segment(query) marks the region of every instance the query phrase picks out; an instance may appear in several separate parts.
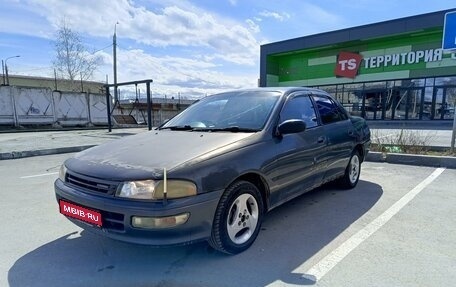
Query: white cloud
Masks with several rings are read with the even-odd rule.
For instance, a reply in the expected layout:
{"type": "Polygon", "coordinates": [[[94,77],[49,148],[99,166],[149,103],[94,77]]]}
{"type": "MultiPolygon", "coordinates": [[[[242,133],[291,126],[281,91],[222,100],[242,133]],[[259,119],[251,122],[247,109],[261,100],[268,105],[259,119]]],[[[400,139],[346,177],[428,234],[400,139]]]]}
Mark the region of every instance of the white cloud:
{"type": "Polygon", "coordinates": [[[188,46],[209,48],[217,53],[226,54],[238,54],[238,57],[243,58],[242,63],[254,64],[250,59],[256,54],[259,44],[254,35],[257,28],[248,23],[244,23],[222,18],[203,10],[188,5],[176,6],[178,5],[167,6],[153,11],[125,0],[114,1],[110,0],[99,0],[95,1],[87,0],[74,1],[70,0],[30,0],[33,4],[34,8],[56,28],[64,15],[69,24],[80,32],[95,36],[112,36],[115,22],[119,21],[117,28],[117,34],[119,38],[129,38],[143,44],[159,47],[178,46],[184,47],[188,46]]]}
{"type": "Polygon", "coordinates": [[[236,6],[238,1],[236,0],[229,0],[229,2],[232,6],[236,6]]]}
{"type": "MultiPolygon", "coordinates": [[[[261,31],[259,25],[250,19],[243,21],[227,18],[201,9],[186,1],[162,0],[153,0],[155,7],[142,7],[132,1],[122,0],[115,1],[107,0],[82,0],[78,1],[64,0],[25,0],[29,5],[21,3],[24,13],[35,16],[28,21],[20,21],[27,24],[29,28],[23,27],[15,33],[33,35],[39,30],[39,34],[51,39],[55,31],[60,25],[63,18],[72,29],[78,32],[86,39],[100,41],[112,36],[115,24],[118,20],[117,33],[119,46],[117,52],[118,82],[122,82],[152,78],[155,93],[172,95],[181,94],[196,97],[225,90],[257,86],[258,71],[254,68],[258,64],[260,43],[255,36],[261,31]],[[153,56],[149,53],[154,49],[160,51],[153,56]],[[37,27],[33,25],[36,21],[40,23],[37,27]]],[[[112,83],[112,57],[111,48],[94,53],[100,58],[100,66],[94,76],[94,80],[105,81],[107,75],[112,83]]],[[[41,70],[25,72],[30,75],[43,75],[41,70]]]]}
{"type": "Polygon", "coordinates": [[[260,28],[258,24],[256,24],[253,20],[249,19],[247,19],[246,22],[250,29],[253,33],[258,33],[260,32],[260,28]]]}
{"type": "Polygon", "coordinates": [[[259,15],[266,18],[272,18],[274,19],[282,22],[283,21],[290,19],[291,16],[287,13],[283,12],[282,13],[265,10],[261,12],[260,11],[259,15]]]}
{"type": "MultiPolygon", "coordinates": [[[[235,89],[256,86],[257,74],[248,74],[230,75],[214,70],[215,66],[214,63],[206,61],[202,58],[195,60],[185,58],[168,56],[164,57],[154,57],[139,49],[133,50],[124,50],[118,49],[118,66],[123,68],[118,70],[118,82],[125,82],[141,79],[153,79],[152,88],[155,94],[165,95],[176,95],[179,93],[184,96],[191,97],[199,97],[229,89],[235,89]]],[[[102,51],[96,54],[106,60],[97,73],[96,78],[104,79],[104,74],[110,74],[112,67],[112,59],[110,55],[102,51]]],[[[212,61],[215,57],[210,58],[212,61]]]]}

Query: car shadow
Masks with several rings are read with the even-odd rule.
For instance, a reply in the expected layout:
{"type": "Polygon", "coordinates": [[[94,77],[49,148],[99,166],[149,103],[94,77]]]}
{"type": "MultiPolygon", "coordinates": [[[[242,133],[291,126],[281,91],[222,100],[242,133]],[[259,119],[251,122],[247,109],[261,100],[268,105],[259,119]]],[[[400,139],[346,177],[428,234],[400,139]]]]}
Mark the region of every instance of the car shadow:
{"type": "Polygon", "coordinates": [[[316,282],[304,278],[302,274],[292,273],[299,266],[308,261],[372,208],[383,194],[382,188],[374,183],[360,180],[356,188],[349,190],[340,190],[334,185],[327,185],[305,194],[273,210],[266,215],[259,236],[250,249],[238,255],[230,256],[214,251],[205,242],[185,246],[158,248],[123,243],[99,236],[86,231],[76,231],[43,245],[19,258],[10,269],[8,273],[9,286],[195,286],[265,286],[274,282],[281,281],[288,284],[311,285],[316,282]]]}

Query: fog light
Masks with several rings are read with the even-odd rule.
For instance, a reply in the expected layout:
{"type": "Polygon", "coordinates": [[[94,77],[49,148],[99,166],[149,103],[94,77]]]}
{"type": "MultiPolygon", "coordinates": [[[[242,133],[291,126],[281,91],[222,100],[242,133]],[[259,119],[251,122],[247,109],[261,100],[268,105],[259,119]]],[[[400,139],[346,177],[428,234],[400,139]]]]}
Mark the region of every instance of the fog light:
{"type": "Polygon", "coordinates": [[[148,217],[132,216],[132,223],[133,227],[139,228],[152,229],[169,228],[177,226],[186,223],[189,217],[189,213],[185,213],[166,217],[148,217]]]}

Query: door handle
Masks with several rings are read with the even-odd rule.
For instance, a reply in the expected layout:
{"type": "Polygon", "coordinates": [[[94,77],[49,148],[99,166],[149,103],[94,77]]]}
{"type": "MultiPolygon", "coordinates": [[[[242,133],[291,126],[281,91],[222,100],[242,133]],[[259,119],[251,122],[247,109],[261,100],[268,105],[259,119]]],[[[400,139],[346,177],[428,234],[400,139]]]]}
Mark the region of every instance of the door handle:
{"type": "Polygon", "coordinates": [[[324,136],[320,136],[319,138],[318,136],[317,142],[320,143],[324,143],[325,139],[325,137],[324,136]]]}

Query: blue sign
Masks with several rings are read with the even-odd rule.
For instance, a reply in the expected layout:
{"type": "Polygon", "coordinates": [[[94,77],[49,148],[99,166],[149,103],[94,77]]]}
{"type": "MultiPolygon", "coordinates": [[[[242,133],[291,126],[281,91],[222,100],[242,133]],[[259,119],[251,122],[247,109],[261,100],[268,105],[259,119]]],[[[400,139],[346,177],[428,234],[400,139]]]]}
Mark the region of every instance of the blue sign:
{"type": "Polygon", "coordinates": [[[452,11],[454,12],[449,12],[445,14],[445,16],[443,34],[442,48],[445,50],[455,50],[456,48],[456,11],[452,11]]]}

